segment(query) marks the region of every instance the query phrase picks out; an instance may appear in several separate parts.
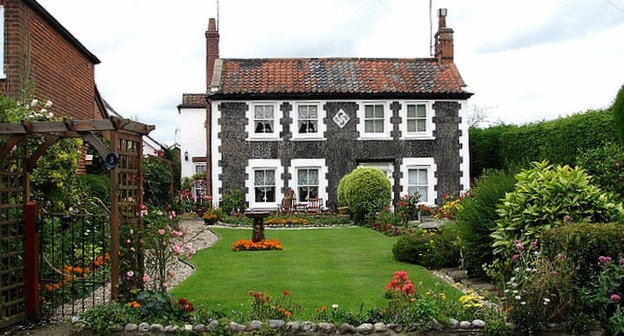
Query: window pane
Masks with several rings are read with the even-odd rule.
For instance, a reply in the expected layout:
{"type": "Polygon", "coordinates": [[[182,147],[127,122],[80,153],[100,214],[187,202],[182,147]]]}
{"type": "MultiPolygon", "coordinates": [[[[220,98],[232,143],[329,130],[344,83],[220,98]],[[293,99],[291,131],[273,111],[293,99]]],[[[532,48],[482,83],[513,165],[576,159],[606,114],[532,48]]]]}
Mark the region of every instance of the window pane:
{"type": "Polygon", "coordinates": [[[407,116],[408,118],[412,118],[416,117],[416,106],[414,105],[407,105],[407,116]]]}
{"type": "Polygon", "coordinates": [[[407,132],[413,133],[411,132],[417,132],[417,121],[415,120],[407,120],[407,132]]]}
{"type": "Polygon", "coordinates": [[[428,202],[428,187],[426,186],[420,186],[416,188],[421,197],[419,201],[422,202],[428,202]]]}
{"type": "Polygon", "coordinates": [[[309,198],[318,198],[318,187],[309,187],[309,193],[308,191],[309,198]]]}
{"type": "Polygon", "coordinates": [[[308,171],[309,173],[308,178],[308,184],[311,185],[318,185],[318,170],[314,169],[312,169],[308,171]]]}
{"type": "Polygon", "coordinates": [[[369,120],[366,120],[365,123],[365,131],[366,133],[370,133],[374,132],[374,125],[373,121],[369,120]]]}
{"type": "Polygon", "coordinates": [[[298,190],[298,201],[301,202],[306,202],[308,197],[307,195],[307,191],[308,187],[299,187],[298,190]]]}
{"type": "Polygon", "coordinates": [[[365,108],[365,118],[372,118],[374,114],[373,113],[374,106],[372,105],[366,105],[365,108]]]}
{"type": "Polygon", "coordinates": [[[384,125],[383,120],[376,120],[374,121],[375,125],[375,132],[378,133],[383,133],[384,131],[384,125]]]}
{"type": "Polygon", "coordinates": [[[426,124],[425,120],[419,119],[421,120],[415,120],[417,126],[416,129],[417,132],[425,132],[426,130],[426,124]]]}
{"type": "Polygon", "coordinates": [[[311,119],[312,118],[318,118],[318,109],[316,105],[311,105],[309,106],[308,107],[308,111],[311,119]]]}
{"type": "Polygon", "coordinates": [[[308,185],[307,172],[308,171],[301,169],[303,170],[298,170],[298,185],[308,185]]]}
{"type": "Polygon", "coordinates": [[[378,118],[383,118],[384,116],[384,106],[382,105],[375,105],[375,117],[378,118]]]}
{"type": "Polygon", "coordinates": [[[260,170],[256,170],[254,173],[254,184],[255,186],[264,185],[264,171],[260,170]]]}
{"type": "Polygon", "coordinates": [[[273,170],[267,170],[265,174],[266,178],[265,181],[265,185],[275,186],[275,171],[273,170]]]}
{"type": "Polygon", "coordinates": [[[418,104],[420,105],[417,105],[417,109],[416,114],[418,117],[426,117],[426,105],[422,104],[418,104]]]}
{"type": "Polygon", "coordinates": [[[425,169],[419,169],[418,172],[418,184],[421,185],[427,185],[427,170],[425,169]]]}
{"type": "Polygon", "coordinates": [[[416,185],[418,180],[417,175],[417,170],[411,169],[410,169],[408,173],[408,185],[413,186],[411,185],[416,185]]]}

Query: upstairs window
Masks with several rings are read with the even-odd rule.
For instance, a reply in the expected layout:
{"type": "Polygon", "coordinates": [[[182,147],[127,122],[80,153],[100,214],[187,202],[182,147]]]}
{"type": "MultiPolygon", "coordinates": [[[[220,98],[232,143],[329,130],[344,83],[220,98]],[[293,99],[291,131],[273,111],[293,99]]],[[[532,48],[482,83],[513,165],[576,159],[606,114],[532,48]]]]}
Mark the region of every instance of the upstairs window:
{"type": "Polygon", "coordinates": [[[403,137],[405,138],[422,139],[433,139],[434,129],[431,102],[405,102],[399,112],[401,119],[400,129],[403,137]]]}
{"type": "Polygon", "coordinates": [[[357,126],[357,130],[359,134],[359,139],[364,140],[392,140],[391,133],[393,127],[390,121],[392,114],[389,107],[389,102],[385,101],[381,101],[371,102],[365,101],[359,103],[359,107],[357,115],[358,119],[357,126]]]}
{"type": "Polygon", "coordinates": [[[254,105],[254,134],[273,134],[275,130],[275,105],[254,105]]]}
{"type": "Polygon", "coordinates": [[[299,105],[297,113],[298,113],[298,134],[317,133],[318,131],[318,105],[299,105]]]}
{"type": "Polygon", "coordinates": [[[426,120],[427,122],[426,104],[407,104],[407,133],[422,133],[427,131],[427,127],[426,120]]]}
{"type": "Polygon", "coordinates": [[[314,141],[324,140],[323,137],[326,131],[326,126],[323,121],[326,115],[325,112],[322,108],[322,103],[313,101],[301,101],[297,102],[293,102],[294,107],[291,113],[292,121],[290,128],[293,140],[314,141]]]}
{"type": "Polygon", "coordinates": [[[196,164],[195,167],[195,173],[205,173],[206,171],[206,164],[204,163],[200,163],[202,164],[196,164]]]}
{"type": "Polygon", "coordinates": [[[254,169],[254,199],[255,203],[270,203],[275,202],[276,192],[275,169],[254,169]]]}
{"type": "Polygon", "coordinates": [[[298,202],[307,202],[311,198],[318,198],[319,192],[319,168],[301,168],[297,170],[298,202]]]}
{"type": "Polygon", "coordinates": [[[364,113],[364,117],[365,133],[374,134],[384,134],[385,115],[384,106],[385,105],[381,104],[365,105],[364,113]]]}

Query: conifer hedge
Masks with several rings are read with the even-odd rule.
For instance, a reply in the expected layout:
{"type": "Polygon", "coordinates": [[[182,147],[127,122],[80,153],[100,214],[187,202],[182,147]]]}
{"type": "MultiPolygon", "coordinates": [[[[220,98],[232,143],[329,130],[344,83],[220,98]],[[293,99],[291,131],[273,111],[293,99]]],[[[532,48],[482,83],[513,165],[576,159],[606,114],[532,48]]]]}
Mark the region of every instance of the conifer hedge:
{"type": "Polygon", "coordinates": [[[470,132],[471,170],[472,177],[478,177],[484,169],[496,169],[516,165],[522,166],[530,162],[546,160],[553,164],[568,165],[576,165],[576,157],[582,152],[599,147],[607,143],[618,139],[614,116],[610,108],[600,110],[592,110],[562,118],[519,126],[501,125],[483,129],[472,128],[470,132]]]}

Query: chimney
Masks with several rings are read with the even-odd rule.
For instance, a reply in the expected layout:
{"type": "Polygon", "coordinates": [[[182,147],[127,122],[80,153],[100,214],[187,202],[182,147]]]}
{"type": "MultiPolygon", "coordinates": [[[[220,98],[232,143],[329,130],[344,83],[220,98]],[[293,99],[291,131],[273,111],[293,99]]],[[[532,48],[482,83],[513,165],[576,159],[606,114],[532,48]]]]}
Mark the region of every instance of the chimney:
{"type": "Polygon", "coordinates": [[[439,8],[438,11],[438,30],[435,35],[435,56],[440,64],[452,63],[454,59],[453,32],[452,28],[446,28],[446,22],[447,8],[439,8]]]}
{"type": "Polygon", "coordinates": [[[213,18],[209,18],[208,29],[205,34],[206,38],[206,92],[209,94],[213,75],[215,61],[219,58],[219,34],[216,25],[216,20],[213,18]]]}

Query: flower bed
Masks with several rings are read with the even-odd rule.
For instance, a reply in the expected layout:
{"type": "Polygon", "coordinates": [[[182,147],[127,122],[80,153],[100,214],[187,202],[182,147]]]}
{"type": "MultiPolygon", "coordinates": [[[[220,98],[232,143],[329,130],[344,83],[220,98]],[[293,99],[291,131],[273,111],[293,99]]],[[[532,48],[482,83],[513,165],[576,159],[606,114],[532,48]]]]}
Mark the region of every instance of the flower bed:
{"type": "Polygon", "coordinates": [[[254,242],[250,240],[240,239],[236,241],[231,245],[232,250],[237,251],[248,251],[269,250],[282,250],[282,244],[276,239],[263,240],[258,242],[254,242]]]}

